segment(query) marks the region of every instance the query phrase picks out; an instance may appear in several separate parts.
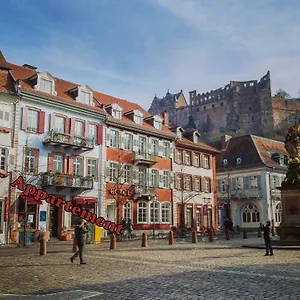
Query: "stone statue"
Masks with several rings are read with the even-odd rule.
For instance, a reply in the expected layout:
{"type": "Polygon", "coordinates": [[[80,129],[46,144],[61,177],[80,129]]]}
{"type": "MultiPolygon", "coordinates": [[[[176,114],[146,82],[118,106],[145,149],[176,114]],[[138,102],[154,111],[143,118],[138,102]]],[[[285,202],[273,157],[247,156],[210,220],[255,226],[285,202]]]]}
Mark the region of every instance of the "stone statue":
{"type": "Polygon", "coordinates": [[[285,148],[289,154],[290,156],[288,169],[285,180],[283,181],[282,186],[300,185],[300,130],[300,125],[294,125],[289,128],[286,136],[285,143],[285,148]]]}

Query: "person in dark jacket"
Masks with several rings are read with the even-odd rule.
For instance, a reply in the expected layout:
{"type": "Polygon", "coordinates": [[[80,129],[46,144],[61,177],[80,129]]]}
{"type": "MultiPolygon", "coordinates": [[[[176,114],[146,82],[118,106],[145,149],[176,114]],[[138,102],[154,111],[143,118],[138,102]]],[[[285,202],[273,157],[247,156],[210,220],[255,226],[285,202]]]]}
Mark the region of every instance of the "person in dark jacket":
{"type": "Polygon", "coordinates": [[[78,254],[80,259],[80,264],[85,264],[87,263],[83,261],[83,257],[84,239],[85,235],[88,231],[87,226],[82,218],[78,221],[78,225],[76,225],[75,230],[75,237],[76,243],[78,247],[78,250],[70,259],[73,264],[74,260],[78,257],[78,254]]]}
{"type": "Polygon", "coordinates": [[[128,239],[132,239],[132,234],[133,228],[131,219],[129,219],[126,225],[126,229],[128,234],[128,239]]]}
{"type": "Polygon", "coordinates": [[[265,226],[263,226],[264,238],[266,248],[266,252],[265,256],[268,256],[270,253],[270,256],[273,256],[273,251],[271,243],[271,227],[270,229],[271,224],[268,220],[265,226]]]}

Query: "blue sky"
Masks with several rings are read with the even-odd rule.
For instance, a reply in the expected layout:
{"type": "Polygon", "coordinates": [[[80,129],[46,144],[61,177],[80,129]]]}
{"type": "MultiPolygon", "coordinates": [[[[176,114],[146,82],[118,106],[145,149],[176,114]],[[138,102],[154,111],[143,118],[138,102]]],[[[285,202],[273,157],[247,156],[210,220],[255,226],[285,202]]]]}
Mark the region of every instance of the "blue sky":
{"type": "Polygon", "coordinates": [[[148,109],[155,94],[159,97],[164,96],[168,89],[174,93],[182,89],[188,99],[188,92],[195,89],[201,93],[224,86],[231,80],[246,80],[259,79],[270,69],[273,95],[278,88],[283,88],[296,98],[299,94],[300,86],[299,72],[300,68],[300,0],[263,0],[111,0],[50,0],[46,1],[34,0],[7,0],[1,2],[1,9],[5,14],[1,13],[0,25],[0,47],[8,61],[18,64],[28,63],[37,66],[39,71],[47,71],[55,76],[81,84],[87,84],[96,90],[136,102],[148,109]]]}

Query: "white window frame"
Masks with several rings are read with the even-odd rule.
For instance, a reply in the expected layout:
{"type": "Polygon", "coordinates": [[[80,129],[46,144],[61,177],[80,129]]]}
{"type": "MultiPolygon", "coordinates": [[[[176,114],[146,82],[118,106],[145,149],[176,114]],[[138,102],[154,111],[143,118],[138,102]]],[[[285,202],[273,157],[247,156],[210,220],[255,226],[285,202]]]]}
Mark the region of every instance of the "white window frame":
{"type": "Polygon", "coordinates": [[[184,154],[184,161],[186,165],[191,165],[191,152],[187,151],[185,151],[184,154]]]}
{"type": "Polygon", "coordinates": [[[80,100],[80,102],[88,105],[91,105],[91,93],[89,92],[84,90],[80,90],[79,94],[80,100]]]}
{"type": "Polygon", "coordinates": [[[153,224],[159,224],[160,222],[160,203],[157,201],[151,201],[150,204],[149,212],[150,216],[149,222],[152,224],[155,223],[153,224]],[[153,205],[154,207],[154,223],[153,221],[153,205]]]}
{"type": "Polygon", "coordinates": [[[147,224],[148,222],[149,205],[148,204],[146,201],[139,201],[137,204],[137,223],[140,224],[147,224]],[[140,218],[140,213],[142,213],[142,218],[140,218]]]}
{"type": "Polygon", "coordinates": [[[132,180],[132,175],[131,177],[132,171],[132,167],[129,165],[124,165],[123,170],[123,174],[124,184],[130,184],[132,180]]]}
{"type": "Polygon", "coordinates": [[[241,211],[241,215],[242,221],[244,223],[250,224],[248,223],[259,223],[261,222],[261,216],[259,208],[255,204],[249,203],[245,205],[244,205],[241,211]],[[256,221],[254,222],[253,221],[253,213],[256,213],[256,221]],[[244,213],[246,217],[246,221],[244,221],[244,213]],[[258,214],[258,219],[257,216],[257,212],[258,214]],[[252,208],[249,207],[252,206],[252,208]]]}
{"type": "Polygon", "coordinates": [[[185,175],[185,190],[192,190],[192,176],[190,175],[185,175]],[[189,186],[187,185],[188,181],[187,179],[189,179],[189,186]]]}
{"type": "Polygon", "coordinates": [[[158,156],[159,148],[159,141],[156,139],[152,139],[151,142],[152,155],[154,156],[158,156]]]}
{"type": "Polygon", "coordinates": [[[130,201],[126,202],[123,206],[123,218],[125,219],[126,223],[127,223],[130,218],[130,220],[134,219],[132,217],[133,212],[132,201],[130,201]]]}
{"type": "Polygon", "coordinates": [[[209,169],[209,156],[208,155],[204,155],[203,162],[203,167],[207,169],[209,169]]]}
{"type": "Polygon", "coordinates": [[[0,102],[0,108],[1,106],[0,113],[0,127],[3,128],[11,128],[11,105],[6,103],[0,102]]]}
{"type": "Polygon", "coordinates": [[[133,145],[133,134],[125,132],[124,135],[124,150],[128,151],[132,151],[133,145]]]}
{"type": "Polygon", "coordinates": [[[29,150],[25,150],[25,168],[24,168],[26,173],[31,174],[35,174],[36,170],[36,162],[37,158],[35,152],[31,149],[27,149],[29,150]]]}
{"type": "Polygon", "coordinates": [[[169,202],[165,202],[161,203],[161,223],[164,224],[170,224],[171,220],[171,206],[169,202]]]}
{"type": "Polygon", "coordinates": [[[162,128],[162,122],[156,121],[154,121],[154,127],[157,129],[161,130],[162,128]]]}
{"type": "Polygon", "coordinates": [[[32,109],[29,108],[27,111],[26,129],[26,130],[34,132],[37,132],[38,130],[38,129],[39,111],[32,109]],[[36,116],[36,120],[34,119],[36,116]]]}
{"type": "Polygon", "coordinates": [[[58,133],[65,133],[65,118],[61,116],[55,115],[54,116],[54,131],[58,133]]]}
{"type": "Polygon", "coordinates": [[[210,180],[208,178],[204,178],[205,182],[204,180],[204,189],[206,193],[209,193],[210,189],[210,180]]]}
{"type": "Polygon", "coordinates": [[[88,158],[87,161],[87,176],[89,176],[95,178],[96,176],[97,164],[97,160],[92,158],[88,158]],[[93,170],[95,171],[92,171],[93,170]]]}
{"type": "Polygon", "coordinates": [[[119,134],[120,134],[118,130],[111,130],[110,133],[110,137],[109,146],[113,148],[119,148],[119,134]]]}
{"type": "Polygon", "coordinates": [[[200,155],[196,153],[194,155],[194,165],[195,167],[199,167],[200,166],[199,162],[200,164],[200,155]]]}
{"type": "Polygon", "coordinates": [[[109,168],[108,181],[111,182],[115,182],[115,181],[117,178],[117,163],[111,162],[109,164],[109,168]]]}
{"type": "Polygon", "coordinates": [[[78,157],[74,157],[73,160],[73,175],[76,176],[80,176],[81,174],[82,166],[82,162],[83,164],[82,158],[78,157]]]}
{"type": "Polygon", "coordinates": [[[122,119],[122,112],[121,111],[116,109],[112,109],[112,117],[118,119],[122,119]]]}
{"type": "Polygon", "coordinates": [[[196,176],[194,179],[195,184],[194,185],[194,190],[196,191],[200,191],[201,189],[201,178],[196,176]]]}
{"type": "Polygon", "coordinates": [[[75,120],[74,125],[74,135],[79,137],[83,137],[84,135],[84,125],[83,121],[77,120],[75,120]],[[78,124],[82,124],[80,126],[76,125],[78,124]]]}
{"type": "Polygon", "coordinates": [[[8,148],[1,147],[0,150],[0,170],[5,171],[7,170],[8,166],[8,155],[9,151],[8,148]]]}
{"type": "Polygon", "coordinates": [[[54,154],[53,157],[53,171],[54,173],[57,172],[63,173],[64,169],[64,159],[63,155],[59,154],[54,154]],[[60,163],[61,165],[61,169],[57,168],[55,168],[55,166],[59,166],[60,163]],[[61,161],[60,159],[61,157],[61,161]]]}
{"type": "Polygon", "coordinates": [[[158,170],[154,169],[151,169],[150,176],[151,176],[150,181],[152,187],[158,187],[159,175],[159,174],[158,170]]]}
{"type": "Polygon", "coordinates": [[[40,91],[47,93],[52,94],[53,90],[53,81],[49,79],[44,78],[40,78],[40,83],[39,85],[40,91]],[[49,88],[50,86],[50,90],[49,88]]]}
{"type": "Polygon", "coordinates": [[[178,163],[182,163],[183,161],[183,151],[181,150],[177,150],[177,161],[178,163]]]}
{"type": "Polygon", "coordinates": [[[164,140],[162,145],[163,151],[163,156],[169,158],[170,156],[170,143],[165,141],[164,140]]]}
{"type": "Polygon", "coordinates": [[[170,176],[170,172],[168,171],[163,171],[162,175],[163,183],[163,188],[169,188],[170,182],[169,183],[170,179],[169,181],[170,176]]]}
{"type": "Polygon", "coordinates": [[[95,141],[97,137],[97,125],[92,123],[89,123],[88,126],[89,138],[91,138],[95,141]]]}

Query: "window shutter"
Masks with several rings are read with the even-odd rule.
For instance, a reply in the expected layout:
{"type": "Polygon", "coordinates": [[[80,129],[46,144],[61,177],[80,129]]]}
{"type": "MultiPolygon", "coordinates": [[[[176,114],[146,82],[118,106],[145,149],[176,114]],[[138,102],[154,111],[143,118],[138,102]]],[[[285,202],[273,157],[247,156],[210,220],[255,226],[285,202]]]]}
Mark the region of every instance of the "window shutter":
{"type": "Polygon", "coordinates": [[[204,166],[204,157],[202,153],[199,155],[200,160],[199,158],[200,169],[201,168],[205,167],[204,166]]]}
{"type": "Polygon", "coordinates": [[[97,133],[97,140],[95,141],[97,145],[102,145],[103,141],[103,126],[98,124],[96,127],[97,133]]]}
{"type": "Polygon", "coordinates": [[[84,137],[87,138],[88,138],[89,134],[88,122],[83,122],[83,129],[84,137]]]}
{"type": "Polygon", "coordinates": [[[208,179],[209,183],[209,193],[213,192],[212,191],[212,183],[211,178],[208,179]]]}
{"type": "Polygon", "coordinates": [[[32,148],[35,158],[35,174],[38,174],[39,164],[39,149],[35,148],[32,148]]]}
{"type": "Polygon", "coordinates": [[[53,153],[49,153],[48,156],[48,171],[53,171],[53,153]]]}
{"type": "Polygon", "coordinates": [[[151,187],[152,186],[151,183],[151,176],[152,178],[151,173],[151,169],[149,169],[147,173],[148,179],[148,186],[151,187]]]}
{"type": "Polygon", "coordinates": [[[159,182],[158,186],[159,188],[163,188],[163,177],[162,172],[164,171],[160,170],[159,171],[159,182]]]}
{"type": "Polygon", "coordinates": [[[205,177],[201,177],[201,192],[205,192],[205,177]]]}
{"type": "Polygon", "coordinates": [[[154,154],[153,139],[149,139],[148,141],[149,145],[148,149],[149,147],[149,153],[147,154],[151,155],[155,155],[154,154]]]}
{"type": "Polygon", "coordinates": [[[74,169],[74,158],[71,154],[69,157],[68,155],[68,174],[73,175],[74,169]]]}
{"type": "MultiPolygon", "coordinates": [[[[25,107],[23,107],[22,112],[22,119],[21,128],[22,130],[26,130],[27,128],[27,113],[28,109],[25,107]]],[[[3,117],[4,119],[4,116],[3,117]]]]}
{"type": "Polygon", "coordinates": [[[110,177],[109,179],[110,169],[110,162],[106,162],[106,169],[105,173],[106,181],[109,181],[110,177]]]}
{"type": "Polygon", "coordinates": [[[71,118],[70,121],[70,135],[74,135],[75,131],[75,119],[71,118]]]}
{"type": "Polygon", "coordinates": [[[174,158],[175,162],[179,163],[178,160],[178,149],[175,149],[174,152],[174,158]]]}
{"type": "Polygon", "coordinates": [[[174,178],[175,178],[173,173],[171,172],[169,172],[169,185],[170,189],[173,189],[174,187],[174,178]]]}
{"type": "Polygon", "coordinates": [[[195,153],[193,152],[191,152],[191,164],[192,166],[196,166],[195,161],[195,153]]]}
{"type": "Polygon", "coordinates": [[[38,133],[44,133],[45,121],[45,113],[44,111],[40,111],[39,113],[38,120],[38,133]]]}
{"type": "Polygon", "coordinates": [[[68,134],[70,133],[70,118],[67,118],[66,116],[65,121],[65,133],[68,134]]]}
{"type": "Polygon", "coordinates": [[[158,145],[158,156],[161,157],[163,156],[163,141],[159,140],[158,145]]]}
{"type": "Polygon", "coordinates": [[[173,159],[174,155],[174,150],[171,143],[170,146],[169,150],[170,154],[169,152],[169,158],[172,159],[173,159]]]}
{"type": "MultiPolygon", "coordinates": [[[[257,189],[261,189],[261,175],[258,175],[257,178],[257,189]]],[[[276,177],[276,179],[278,179],[280,178],[276,177]]],[[[279,182],[276,180],[277,184],[279,182]]]]}
{"type": "Polygon", "coordinates": [[[106,127],[106,146],[109,147],[110,145],[110,128],[106,127]]]}
{"type": "Polygon", "coordinates": [[[124,149],[125,147],[125,133],[121,131],[119,132],[120,138],[120,149],[124,149]]]}
{"type": "Polygon", "coordinates": [[[50,114],[50,132],[53,128],[54,130],[54,125],[55,115],[54,114],[50,114]]]}
{"type": "Polygon", "coordinates": [[[134,185],[138,184],[138,172],[137,167],[133,167],[132,172],[132,181],[134,185]]]}
{"type": "Polygon", "coordinates": [[[244,189],[247,190],[250,188],[250,178],[251,177],[247,176],[245,177],[244,178],[244,189]]]}
{"type": "Polygon", "coordinates": [[[139,139],[138,135],[133,135],[133,152],[137,152],[139,149],[139,139]]]}

